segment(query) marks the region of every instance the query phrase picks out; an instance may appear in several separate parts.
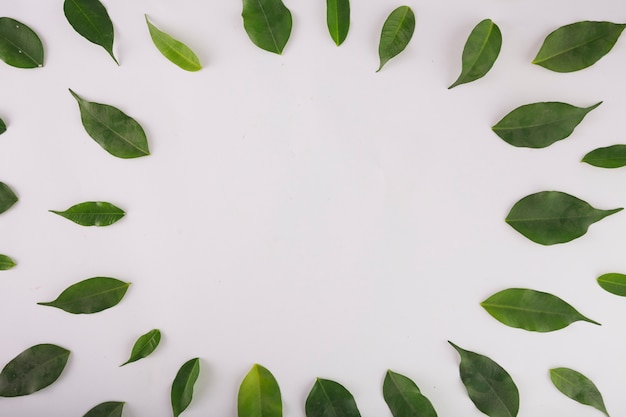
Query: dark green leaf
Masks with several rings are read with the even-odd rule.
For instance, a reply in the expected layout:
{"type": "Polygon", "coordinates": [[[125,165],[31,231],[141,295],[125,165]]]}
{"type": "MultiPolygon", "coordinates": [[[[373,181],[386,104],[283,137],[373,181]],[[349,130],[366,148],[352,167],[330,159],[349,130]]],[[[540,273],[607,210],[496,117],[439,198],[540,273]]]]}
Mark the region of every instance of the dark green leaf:
{"type": "Polygon", "coordinates": [[[70,351],[58,346],[51,344],[40,344],[30,347],[21,353],[4,366],[0,375],[0,397],[14,397],[28,395],[38,391],[50,385],[56,381],[64,369],[70,354],[70,351]]]}
{"type": "Polygon", "coordinates": [[[524,197],[513,206],[505,220],[510,226],[529,239],[539,244],[548,245],[568,242],[585,234],[590,225],[601,220],[606,217],[622,210],[622,208],[607,210],[596,209],[584,201],[565,193],[557,191],[543,191],[524,197]]]}
{"type": "Polygon", "coordinates": [[[0,120],[0,134],[4,133],[7,129],[5,122],[1,119],[0,120]]]}
{"type": "Polygon", "coordinates": [[[244,27],[251,41],[260,48],[277,54],[281,54],[290,36],[292,25],[292,18],[291,13],[281,0],[243,0],[243,9],[242,14],[244,27]]]}
{"type": "Polygon", "coordinates": [[[57,214],[78,224],[84,226],[108,226],[118,221],[125,215],[124,211],[112,204],[107,202],[85,202],[74,205],[66,210],[62,211],[48,210],[51,212],[57,214]]]}
{"type": "Polygon", "coordinates": [[[99,312],[117,305],[123,298],[130,284],[113,278],[103,277],[95,277],[84,280],[72,285],[63,291],[54,301],[48,302],[40,302],[39,305],[56,307],[73,314],[89,314],[99,312]]]}
{"type": "Polygon", "coordinates": [[[601,288],[615,295],[622,296],[626,297],[626,275],[618,273],[609,273],[600,276],[596,279],[601,288]]]}
{"type": "Polygon", "coordinates": [[[584,321],[598,325],[600,324],[584,316],[563,300],[551,294],[528,289],[510,288],[499,292],[491,296],[481,303],[482,307],[491,315],[499,321],[506,325],[531,331],[548,332],[561,329],[576,321],[584,321]]]}
{"type": "Polygon", "coordinates": [[[517,387],[508,372],[490,358],[461,348],[449,341],[461,356],[460,371],[460,377],[467,390],[468,395],[477,408],[482,412],[491,417],[516,417],[519,407],[519,395],[517,387]]]}
{"type": "Polygon", "coordinates": [[[327,24],[329,32],[332,38],[338,46],[341,45],[346,38],[349,30],[350,22],[350,5],[349,0],[327,0],[327,24]]]}
{"type": "Polygon", "coordinates": [[[83,417],[121,417],[123,409],[125,402],[115,402],[111,401],[102,403],[94,407],[86,413],[83,417]]]}
{"type": "Polygon", "coordinates": [[[8,270],[13,268],[16,264],[13,259],[5,255],[0,254],[0,270],[8,270]]]}
{"type": "Polygon", "coordinates": [[[22,23],[13,19],[6,17],[0,17],[0,58],[9,65],[20,68],[33,68],[42,67],[44,62],[44,51],[42,43],[40,39],[34,31],[22,23]]]}
{"type": "Polygon", "coordinates": [[[394,417],[437,417],[437,414],[429,400],[422,394],[416,384],[410,379],[400,374],[388,370],[383,384],[383,396],[394,417]]]}
{"type": "Polygon", "coordinates": [[[306,399],[305,410],[306,417],[360,417],[360,413],[352,395],[348,390],[339,383],[329,380],[318,378],[306,399]]]}
{"type": "Polygon", "coordinates": [[[498,26],[490,19],[486,19],[477,24],[469,36],[465,44],[462,56],[462,70],[460,76],[449,88],[476,80],[485,76],[492,67],[498,56],[501,48],[502,40],[501,32],[498,26]]]}
{"type": "Polygon", "coordinates": [[[535,58],[533,63],[554,71],[563,73],[576,71],[591,66],[611,50],[620,36],[626,25],[608,22],[586,21],[581,21],[558,28],[547,36],[535,58]]]}
{"type": "Polygon", "coordinates": [[[269,370],[260,365],[255,364],[246,376],[241,384],[238,395],[238,417],[282,417],[282,400],[279,386],[276,380],[269,370]]]}
{"type": "Polygon", "coordinates": [[[165,57],[173,63],[183,69],[189,71],[199,71],[202,67],[198,58],[194,52],[187,46],[183,43],[173,38],[169,35],[159,29],[151,23],[146,14],[145,16],[146,22],[148,26],[150,35],[154,44],[164,57],[165,57]]]}
{"type": "Polygon", "coordinates": [[[161,335],[160,331],[158,329],[154,329],[139,337],[135,343],[132,349],[130,357],[127,361],[119,366],[123,366],[149,356],[157,347],[160,343],[161,335]]]}
{"type": "Polygon", "coordinates": [[[412,9],[408,6],[401,6],[393,10],[385,22],[382,29],[379,45],[379,52],[380,64],[377,72],[381,70],[384,65],[391,59],[396,56],[404,50],[413,36],[415,25],[415,17],[412,9]]]}
{"type": "Polygon", "coordinates": [[[171,390],[171,403],[174,417],[178,417],[189,405],[192,402],[194,385],[199,375],[199,358],[195,358],[184,363],[178,372],[173,382],[171,390]]]}
{"type": "Polygon", "coordinates": [[[122,158],[134,158],[149,155],[147,139],[143,128],[132,118],[113,106],[87,101],[81,98],[70,89],[71,93],[77,101],[80,109],[82,124],[89,135],[101,146],[108,152],[113,155],[122,158]]]}
{"type": "Polygon", "coordinates": [[[0,214],[5,212],[9,209],[18,201],[18,197],[16,195],[9,186],[2,182],[0,182],[0,214]]]}
{"type": "Polygon", "coordinates": [[[583,157],[582,161],[597,167],[608,168],[616,168],[626,166],[626,145],[615,145],[596,149],[588,153],[583,157]]]}
{"type": "Polygon", "coordinates": [[[574,370],[567,368],[555,368],[550,370],[550,377],[555,387],[566,396],[582,404],[591,406],[602,412],[608,417],[609,415],[607,411],[601,394],[593,382],[582,374],[574,370]]]}
{"type": "Polygon", "coordinates": [[[91,42],[104,48],[119,66],[119,64],[113,53],[114,33],[113,25],[106,9],[102,3],[98,0],[65,0],[64,5],[64,12],[67,19],[76,32],[91,42]]]}
{"type": "Polygon", "coordinates": [[[579,108],[566,103],[554,102],[541,102],[521,106],[510,112],[491,129],[506,142],[517,147],[544,148],[571,135],[576,127],[590,111],[599,106],[601,102],[587,108],[579,108]]]}

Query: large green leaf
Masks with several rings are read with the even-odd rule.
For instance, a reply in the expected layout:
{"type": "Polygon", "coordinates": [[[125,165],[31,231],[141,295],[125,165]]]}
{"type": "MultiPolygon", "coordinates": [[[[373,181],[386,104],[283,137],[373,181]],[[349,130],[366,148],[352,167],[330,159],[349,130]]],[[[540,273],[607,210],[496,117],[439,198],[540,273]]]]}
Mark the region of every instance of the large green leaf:
{"type": "Polygon", "coordinates": [[[608,168],[617,168],[626,166],[626,145],[617,144],[612,146],[596,149],[588,153],[583,157],[582,161],[597,167],[608,168]]]}
{"type": "Polygon", "coordinates": [[[146,22],[148,26],[151,38],[154,44],[164,57],[165,57],[173,63],[183,69],[189,71],[199,71],[202,67],[198,58],[194,52],[185,44],[175,39],[168,34],[159,29],[150,22],[147,15],[145,15],[146,22]]]}
{"type": "Polygon", "coordinates": [[[292,18],[291,13],[281,0],[243,0],[243,7],[242,16],[245,29],[251,41],[260,48],[277,54],[281,54],[290,36],[292,27],[292,18]]]}
{"type": "Polygon", "coordinates": [[[125,212],[113,204],[106,202],[84,202],[72,206],[64,211],[60,211],[50,210],[50,212],[57,214],[78,224],[84,226],[108,226],[120,220],[125,214],[125,212]]]}
{"type": "Polygon", "coordinates": [[[420,391],[416,384],[410,379],[400,374],[388,370],[385,377],[383,385],[383,396],[394,417],[437,417],[437,414],[431,403],[420,391]]]}
{"type": "Polygon", "coordinates": [[[112,22],[104,5],[98,0],[64,0],[64,12],[67,19],[76,32],[91,42],[100,46],[106,50],[114,61],[119,64],[113,53],[114,34],[114,30],[112,22]]]}
{"type": "Polygon", "coordinates": [[[0,270],[7,270],[11,269],[16,266],[16,264],[14,260],[8,256],[6,255],[0,254],[0,270]]]}
{"type": "Polygon", "coordinates": [[[360,417],[360,413],[352,395],[347,389],[340,384],[330,380],[318,378],[306,399],[305,410],[306,417],[360,417]]]}
{"type": "Polygon", "coordinates": [[[336,45],[338,46],[342,44],[346,38],[350,27],[350,4],[349,0],[326,0],[327,6],[327,24],[329,32],[336,45]]]}
{"type": "Polygon", "coordinates": [[[183,411],[187,409],[193,398],[193,389],[199,375],[200,367],[199,358],[193,358],[183,364],[179,370],[172,384],[171,391],[171,404],[174,417],[178,417],[183,411]]]}
{"type": "Polygon", "coordinates": [[[582,404],[591,406],[602,412],[609,417],[608,411],[607,411],[601,394],[594,383],[584,375],[574,370],[567,368],[555,368],[550,370],[550,376],[554,386],[566,396],[582,404]]]}
{"type": "Polygon", "coordinates": [[[606,291],[619,296],[626,297],[626,275],[619,273],[608,273],[604,274],[597,278],[598,285],[606,291]]]}
{"type": "Polygon", "coordinates": [[[18,197],[10,187],[4,183],[0,181],[0,214],[5,212],[9,209],[18,201],[18,197]]]}
{"type": "Polygon", "coordinates": [[[9,65],[20,68],[33,68],[42,67],[44,63],[44,52],[43,45],[40,39],[34,31],[23,23],[8,17],[0,17],[0,58],[9,65]]]}
{"type": "Polygon", "coordinates": [[[243,380],[239,389],[238,398],[238,417],[282,417],[282,402],[280,389],[276,380],[269,370],[260,365],[255,364],[243,380]]]}
{"type": "Polygon", "coordinates": [[[121,402],[109,401],[110,402],[105,402],[98,405],[89,410],[83,417],[121,417],[123,409],[125,403],[121,402]]]}
{"type": "Polygon", "coordinates": [[[156,349],[160,342],[161,338],[161,333],[159,329],[154,329],[139,337],[135,343],[132,349],[129,359],[124,363],[120,367],[144,358],[150,355],[156,349]]]}
{"type": "Polygon", "coordinates": [[[38,302],[39,305],[55,307],[74,314],[89,314],[99,312],[117,305],[123,298],[130,284],[113,278],[105,277],[94,277],[79,282],[70,286],[61,293],[55,300],[48,302],[38,302]]]}
{"type": "Polygon", "coordinates": [[[381,70],[386,63],[405,49],[410,41],[413,35],[415,27],[415,14],[409,6],[401,6],[392,11],[384,23],[381,33],[379,45],[379,54],[380,64],[377,72],[381,70]]]}

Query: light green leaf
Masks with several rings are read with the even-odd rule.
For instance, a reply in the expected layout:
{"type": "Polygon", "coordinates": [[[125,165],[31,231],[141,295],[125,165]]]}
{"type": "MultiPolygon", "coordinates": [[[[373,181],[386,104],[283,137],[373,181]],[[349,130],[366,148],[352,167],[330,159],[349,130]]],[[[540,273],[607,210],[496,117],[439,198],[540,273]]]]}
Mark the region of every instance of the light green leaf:
{"type": "Polygon", "coordinates": [[[18,200],[18,198],[11,188],[3,182],[0,182],[0,214],[4,213],[14,205],[18,200]]]}
{"type": "Polygon", "coordinates": [[[91,42],[100,46],[107,51],[116,64],[120,65],[113,53],[114,33],[114,28],[105,6],[98,0],[64,0],[64,12],[67,19],[76,32],[91,42]]]}
{"type": "Polygon", "coordinates": [[[567,368],[555,368],[550,370],[550,377],[555,387],[566,396],[582,404],[591,406],[602,412],[609,417],[608,411],[607,411],[601,394],[593,382],[584,375],[574,370],[567,368]]]}
{"type": "Polygon", "coordinates": [[[107,226],[115,223],[125,215],[125,212],[113,204],[106,202],[84,202],[72,206],[64,211],[48,210],[51,212],[61,216],[83,226],[107,226]]]}
{"type": "Polygon", "coordinates": [[[16,264],[13,259],[8,256],[1,254],[0,255],[0,270],[7,270],[11,269],[16,266],[16,264]]]}
{"type": "Polygon", "coordinates": [[[202,67],[198,58],[194,52],[187,46],[183,43],[173,38],[169,35],[159,29],[150,22],[147,15],[145,15],[146,22],[148,26],[150,35],[154,44],[164,57],[165,57],[173,63],[183,69],[189,71],[199,71],[202,67]]]}
{"type": "Polygon", "coordinates": [[[626,297],[626,275],[618,273],[608,273],[604,274],[597,278],[597,281],[600,287],[609,292],[615,295],[626,297]]]}
{"type": "Polygon", "coordinates": [[[98,405],[89,410],[83,417],[121,417],[123,409],[125,402],[117,402],[111,401],[109,402],[105,402],[98,405]]]}
{"type": "Polygon", "coordinates": [[[318,378],[306,399],[305,410],[306,417],[359,417],[361,416],[354,399],[351,393],[339,383],[329,380],[318,378]]]}
{"type": "Polygon", "coordinates": [[[393,417],[437,417],[437,413],[430,402],[420,391],[416,384],[410,379],[400,374],[388,370],[383,385],[383,396],[392,413],[393,417]]]}
{"type": "Polygon", "coordinates": [[[117,305],[123,298],[130,284],[113,278],[105,277],[94,277],[79,282],[70,286],[61,293],[54,301],[48,302],[38,302],[39,305],[55,307],[74,314],[89,314],[99,312],[117,305]]]}
{"type": "Polygon", "coordinates": [[[260,365],[255,364],[246,376],[241,384],[238,395],[238,417],[282,417],[282,400],[279,386],[276,380],[269,370],[260,365]]]}
{"type": "Polygon", "coordinates": [[[132,349],[129,359],[124,363],[121,366],[131,363],[146,357],[153,353],[159,344],[161,339],[161,333],[159,329],[154,329],[139,337],[135,343],[132,349]]]}
{"type": "Polygon", "coordinates": [[[327,4],[327,24],[330,35],[335,42],[337,46],[341,45],[346,38],[349,30],[350,22],[350,4],[349,0],[326,0],[327,4]]]}
{"type": "Polygon", "coordinates": [[[260,48],[277,54],[281,54],[290,36],[292,25],[292,18],[291,13],[281,0],[243,0],[243,7],[242,16],[245,29],[251,41],[260,48]]]}
{"type": "Polygon", "coordinates": [[[415,17],[412,9],[408,6],[400,6],[391,12],[384,24],[381,33],[379,45],[379,52],[380,64],[377,72],[381,70],[384,65],[391,59],[396,56],[404,50],[413,36],[415,25],[415,17]]]}
{"type": "Polygon", "coordinates": [[[30,28],[24,24],[8,17],[0,17],[0,58],[9,65],[19,68],[33,68],[42,67],[44,63],[44,51],[42,43],[37,34],[30,28]]]}
{"type": "Polygon", "coordinates": [[[593,166],[605,168],[617,168],[626,166],[626,145],[614,145],[609,147],[599,148],[588,153],[583,157],[582,162],[585,162],[593,166]]]}
{"type": "Polygon", "coordinates": [[[178,417],[188,407],[192,400],[193,396],[193,391],[194,385],[199,375],[199,358],[193,358],[182,365],[177,374],[173,382],[171,390],[171,403],[174,417],[178,417]]]}

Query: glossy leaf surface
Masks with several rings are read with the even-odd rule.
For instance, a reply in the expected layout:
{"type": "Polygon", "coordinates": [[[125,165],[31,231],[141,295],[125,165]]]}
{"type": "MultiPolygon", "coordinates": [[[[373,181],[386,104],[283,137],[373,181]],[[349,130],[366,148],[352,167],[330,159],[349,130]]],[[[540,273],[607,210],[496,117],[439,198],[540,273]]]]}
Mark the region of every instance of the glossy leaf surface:
{"type": "Polygon", "coordinates": [[[449,342],[457,351],[461,357],[460,370],[460,376],[471,400],[480,411],[491,417],[516,417],[519,407],[519,392],[514,382],[508,372],[490,358],[461,348],[451,342],[449,342]]]}
{"type": "Polygon", "coordinates": [[[0,397],[14,397],[28,395],[38,391],[54,383],[59,377],[64,369],[70,354],[69,350],[63,348],[53,344],[40,344],[28,348],[6,364],[0,373],[0,397]]]}
{"type": "Polygon", "coordinates": [[[383,396],[394,417],[437,417],[437,414],[431,403],[420,391],[416,384],[409,378],[400,374],[388,370],[385,377],[383,385],[383,396]]]}
{"type": "Polygon", "coordinates": [[[561,329],[576,321],[584,321],[595,324],[599,324],[581,314],[570,305],[558,297],[548,293],[527,289],[511,288],[499,292],[491,296],[481,303],[482,307],[497,320],[506,325],[531,331],[548,332],[561,329]]]}
{"type": "Polygon", "coordinates": [[[89,314],[99,312],[117,305],[123,298],[130,284],[113,278],[105,277],[95,277],[84,280],[72,285],[63,291],[54,301],[48,302],[40,302],[39,305],[55,307],[74,314],[89,314]]]}
{"type": "Polygon", "coordinates": [[[626,166],[626,145],[620,145],[622,144],[596,149],[588,153],[583,157],[582,161],[597,167],[608,168],[617,168],[626,166]]]}
{"type": "Polygon", "coordinates": [[[112,22],[104,5],[98,0],[65,0],[64,5],[64,12],[67,19],[76,32],[91,42],[100,46],[105,49],[114,61],[119,64],[113,53],[114,34],[114,30],[112,22]]]}
{"type": "Polygon", "coordinates": [[[282,417],[282,401],[280,389],[276,380],[269,370],[260,365],[255,364],[243,380],[239,389],[238,398],[238,417],[282,417]]]}
{"type": "Polygon", "coordinates": [[[33,68],[42,67],[44,63],[44,51],[42,42],[36,33],[29,27],[18,21],[8,17],[0,17],[0,58],[9,65],[19,68],[33,68]]]}
{"type": "Polygon", "coordinates": [[[384,24],[381,33],[379,45],[379,54],[380,64],[377,72],[381,70],[386,63],[404,50],[410,41],[413,35],[415,27],[415,16],[412,10],[409,6],[400,6],[391,12],[384,24]]]}
{"type": "Polygon", "coordinates": [[[460,76],[449,88],[452,88],[461,84],[468,83],[484,77],[494,64],[500,52],[502,41],[502,36],[499,28],[491,19],[486,19],[477,24],[469,36],[465,44],[462,56],[462,70],[460,76]]]}
{"type": "Polygon", "coordinates": [[[550,377],[555,387],[566,396],[582,404],[591,406],[602,412],[608,417],[609,415],[607,411],[601,394],[593,382],[584,375],[574,370],[567,368],[555,368],[550,370],[550,377]]]}
{"type": "Polygon", "coordinates": [[[83,417],[121,417],[123,409],[125,402],[117,402],[111,401],[109,402],[104,402],[94,407],[87,412],[83,417]]]}
{"type": "Polygon", "coordinates": [[[13,268],[16,264],[13,259],[8,256],[0,254],[0,270],[8,270],[13,268]]]}
{"type": "Polygon", "coordinates": [[[529,239],[539,244],[548,245],[568,242],[585,234],[590,225],[601,220],[606,217],[622,210],[622,208],[607,210],[600,210],[593,207],[586,202],[568,194],[557,191],[544,191],[524,197],[513,206],[505,220],[510,226],[529,239]]]}
{"type": "Polygon", "coordinates": [[[178,417],[189,405],[192,402],[194,385],[199,375],[199,358],[195,358],[184,363],[178,372],[173,382],[171,390],[171,404],[174,417],[178,417]]]}
{"type": "Polygon", "coordinates": [[[0,134],[5,133],[7,129],[5,122],[1,119],[0,120],[0,134]]]}
{"type": "Polygon", "coordinates": [[[108,152],[113,155],[120,158],[134,158],[149,155],[147,139],[144,131],[140,124],[130,117],[115,107],[109,105],[86,101],[76,94],[71,89],[69,90],[78,103],[81,115],[82,124],[89,135],[101,146],[108,152]]]}
{"type": "Polygon", "coordinates": [[[0,214],[5,212],[13,206],[18,200],[17,196],[9,186],[2,182],[0,182],[0,214]]]}
{"type": "Polygon", "coordinates": [[[277,54],[281,54],[290,37],[292,26],[292,17],[291,13],[281,0],[243,0],[243,7],[242,16],[245,29],[251,41],[260,48],[277,54]]]}
{"type": "Polygon", "coordinates": [[[618,273],[607,273],[609,274],[604,274],[597,278],[597,281],[600,287],[609,292],[615,295],[626,297],[626,275],[618,273]]]}
{"type": "Polygon", "coordinates": [[[566,103],[554,102],[541,102],[521,106],[510,112],[491,129],[506,142],[516,147],[543,148],[570,136],[576,127],[590,111],[599,106],[601,102],[587,108],[580,108],[566,103]]]}
{"type": "Polygon", "coordinates": [[[50,212],[57,214],[78,224],[84,226],[108,226],[120,220],[125,214],[125,212],[113,204],[106,202],[85,202],[74,205],[66,210],[64,211],[60,211],[50,210],[50,212]]]}
{"type": "Polygon", "coordinates": [[[159,344],[161,339],[161,333],[159,329],[154,329],[139,337],[135,343],[132,349],[129,359],[124,363],[121,366],[131,363],[146,357],[153,353],[159,344]]]}
{"type": "Polygon", "coordinates": [[[350,4],[349,0],[326,0],[327,6],[327,26],[330,34],[337,46],[341,45],[346,38],[349,30],[350,22],[350,4]]]}
{"type": "Polygon", "coordinates": [[[188,46],[172,37],[159,29],[151,23],[146,15],[145,17],[151,38],[154,44],[164,57],[176,65],[185,70],[194,72],[202,69],[199,59],[193,51],[188,46]]]}
{"type": "Polygon", "coordinates": [[[318,378],[306,399],[305,410],[306,417],[360,417],[360,413],[352,394],[344,387],[340,384],[331,380],[323,379],[318,378]]]}
{"type": "Polygon", "coordinates": [[[572,72],[589,67],[610,52],[620,36],[626,25],[608,22],[588,21],[582,21],[560,27],[547,36],[533,61],[533,63],[557,72],[572,72]]]}

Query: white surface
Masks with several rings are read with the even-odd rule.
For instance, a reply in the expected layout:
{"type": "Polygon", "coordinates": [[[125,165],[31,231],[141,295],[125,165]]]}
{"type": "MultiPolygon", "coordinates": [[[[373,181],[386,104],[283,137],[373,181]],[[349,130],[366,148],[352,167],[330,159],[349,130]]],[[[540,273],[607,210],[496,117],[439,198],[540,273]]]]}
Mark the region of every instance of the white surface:
{"type": "Polygon", "coordinates": [[[600,290],[594,279],[604,272],[626,272],[626,213],[616,214],[591,227],[587,236],[567,244],[544,248],[525,239],[502,221],[513,204],[525,195],[542,190],[560,190],[577,196],[602,209],[626,206],[626,171],[597,169],[578,162],[590,149],[623,142],[625,43],[621,40],[610,54],[588,70],[560,75],[530,64],[544,37],[556,27],[580,20],[624,20],[622,1],[410,1],[417,18],[415,36],[406,50],[376,75],[378,37],[385,18],[399,3],[387,1],[352,2],[352,26],[346,42],[337,49],[325,30],[325,1],[287,2],[294,16],[294,30],[282,57],[255,48],[242,28],[240,1],[105,1],[116,30],[117,67],[104,50],[80,37],[65,20],[60,2],[24,0],[2,4],[2,14],[24,22],[40,35],[46,47],[45,68],[28,71],[0,65],[0,115],[10,127],[0,138],[0,179],[15,189],[21,201],[0,218],[0,252],[13,256],[20,265],[0,276],[1,364],[36,343],[55,343],[73,350],[66,370],[55,384],[31,396],[0,400],[0,416],[80,416],[100,401],[126,400],[125,417],[170,416],[169,385],[182,362],[201,356],[201,375],[186,416],[235,416],[238,385],[254,362],[270,368],[281,386],[286,417],[304,416],[304,402],[316,376],[336,380],[352,392],[363,416],[390,416],[380,389],[388,367],[412,378],[442,416],[480,416],[459,381],[458,356],[446,341],[491,357],[509,371],[521,391],[520,417],[560,415],[591,416],[599,413],[565,398],[551,385],[547,369],[561,365],[579,370],[596,382],[611,413],[624,412],[626,301],[600,290]],[[601,100],[605,102],[585,119],[571,138],[541,150],[516,149],[501,141],[489,128],[516,106],[539,101],[562,101],[585,107],[601,100]],[[478,304],[487,297],[507,287],[527,287],[556,294],[604,326],[578,323],[554,333],[540,334],[509,328],[492,319],[478,304]],[[115,105],[138,120],[148,133],[152,156],[131,160],[114,159],[86,135],[69,87],[88,100],[115,105]],[[52,299],[68,285],[92,276],[111,276],[134,283],[117,307],[94,315],[77,316],[35,304],[52,299]],[[459,74],[462,47],[473,26],[488,16],[501,27],[504,48],[492,71],[480,81],[446,90],[459,74]],[[109,228],[83,228],[46,211],[92,200],[110,201],[128,211],[125,219],[109,228]],[[142,14],[147,13],[158,26],[195,49],[205,67],[200,73],[186,73],[163,58],[152,44],[142,14]],[[153,356],[121,368],[137,336],[160,327],[164,338],[153,356]]]}

